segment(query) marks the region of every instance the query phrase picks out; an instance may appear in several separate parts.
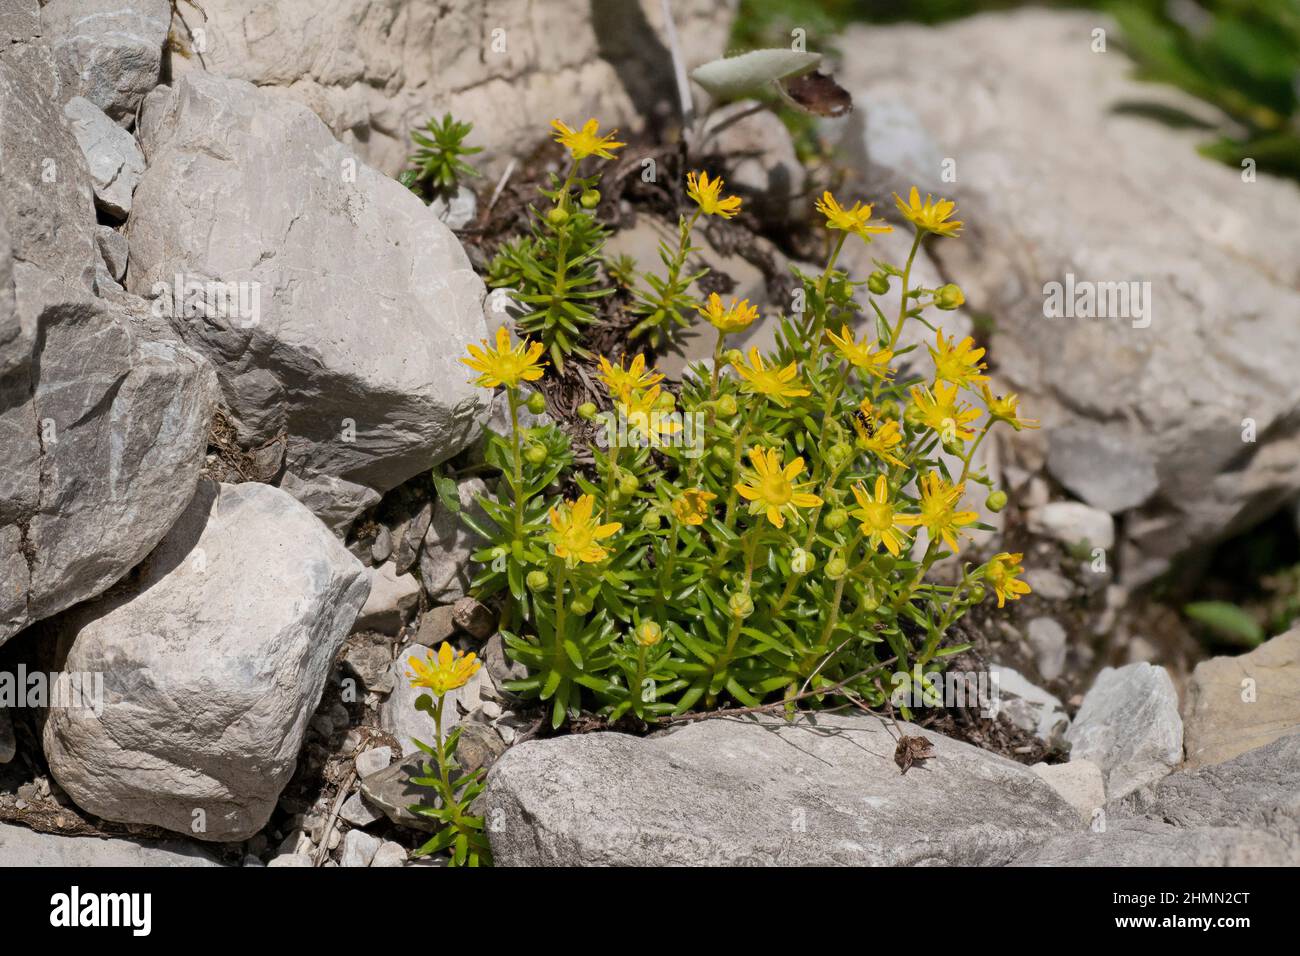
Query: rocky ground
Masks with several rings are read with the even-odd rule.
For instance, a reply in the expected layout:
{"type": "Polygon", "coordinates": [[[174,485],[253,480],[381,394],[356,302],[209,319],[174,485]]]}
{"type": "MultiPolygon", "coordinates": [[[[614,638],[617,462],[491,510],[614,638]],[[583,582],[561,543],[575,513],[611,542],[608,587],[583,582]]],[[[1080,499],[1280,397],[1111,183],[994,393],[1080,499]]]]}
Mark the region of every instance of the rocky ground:
{"type": "MultiPolygon", "coordinates": [[[[595,114],[672,167],[676,147],[659,137],[673,85],[656,2],[622,4],[615,19],[576,3],[477,2],[260,6],[205,0],[200,10],[162,0],[0,0],[0,501],[0,673],[104,674],[101,713],[0,703],[0,864],[410,866],[424,835],[410,778],[430,729],[405,678],[405,660],[449,639],[486,664],[448,709],[464,764],[492,768],[482,806],[498,864],[681,863],[1084,865],[1300,864],[1300,628],[1236,657],[1209,657],[1153,587],[1300,495],[1300,331],[1300,189],[1262,175],[1254,182],[1196,155],[1193,135],[1116,106],[1150,100],[1193,115],[1203,104],[1132,80],[1123,54],[1090,52],[1092,16],[1039,12],[984,16],[938,28],[880,27],[844,36],[841,79],[858,108],[821,128],[837,157],[805,170],[783,125],[768,111],[745,116],[715,137],[730,183],[753,194],[752,216],[705,234],[702,253],[723,293],[780,303],[788,264],[812,255],[797,209],[832,180],[879,199],[913,184],[959,198],[970,235],[916,266],[922,282],[961,281],[970,303],[951,327],[988,341],[1000,385],[1017,391],[1045,428],[985,448],[982,465],[1009,488],[1012,506],[994,516],[1001,549],[1024,552],[1032,596],[962,624],[974,647],[952,670],[998,681],[1001,707],[919,711],[914,725],[876,713],[706,720],[655,734],[596,732],[555,735],[502,685],[522,673],[505,655],[493,610],[468,597],[474,537],[433,492],[431,465],[455,477],[464,508],[492,477],[480,473],[482,428],[503,421],[455,361],[498,322],[478,274],[552,156],[541,146],[557,100],[570,118],[595,114]],[[486,175],[475,194],[428,207],[397,182],[409,128],[446,109],[474,122],[486,175]],[[1041,285],[1066,273],[1148,279],[1157,291],[1151,324],[1044,319],[1041,285]],[[900,737],[929,739],[934,754],[902,769],[900,737]],[[943,72],[926,68],[936,47],[947,51],[943,72]]],[[[608,187],[621,190],[610,251],[649,259],[670,212],[666,190],[639,187],[635,160],[608,187]]],[[[724,51],[730,10],[701,0],[673,5],[691,65],[724,51]]],[[[548,392],[550,413],[564,421],[578,400],[576,378],[548,392]]],[[[660,366],[675,376],[707,346],[691,337],[660,366]]],[[[885,236],[870,254],[902,258],[885,236]]],[[[748,333],[760,347],[773,333],[765,322],[748,333]]]]}

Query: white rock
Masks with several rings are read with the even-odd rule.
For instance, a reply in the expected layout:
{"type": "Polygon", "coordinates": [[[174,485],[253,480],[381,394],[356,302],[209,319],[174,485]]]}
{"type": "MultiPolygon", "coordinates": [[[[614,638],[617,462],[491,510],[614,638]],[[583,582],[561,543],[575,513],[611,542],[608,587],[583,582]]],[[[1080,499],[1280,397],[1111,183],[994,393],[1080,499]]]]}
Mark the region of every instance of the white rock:
{"type": "MultiPolygon", "coordinates": [[[[420,578],[423,586],[432,601],[437,604],[449,604],[465,596],[474,573],[469,556],[483,546],[481,539],[465,525],[458,515],[440,503],[434,510],[433,517],[425,536],[420,557],[420,578]]],[[[489,520],[476,501],[477,496],[487,495],[487,487],[480,478],[470,478],[458,483],[458,496],[461,507],[479,519],[480,524],[489,520]]]]}
{"type": "Polygon", "coordinates": [[[42,8],[41,21],[67,93],[86,97],[120,125],[130,126],[141,98],[158,83],[164,43],[168,35],[171,5],[167,0],[50,0],[42,8]]]}
{"type": "Polygon", "coordinates": [[[1114,520],[1108,513],[1078,502],[1068,501],[1055,501],[1029,511],[1028,520],[1031,531],[1054,539],[1071,548],[1085,541],[1092,548],[1101,548],[1109,551],[1115,544],[1114,520]]]}
{"type": "Polygon", "coordinates": [[[70,837],[36,832],[23,826],[0,823],[0,867],[57,867],[61,868],[106,867],[213,867],[222,865],[206,852],[193,844],[176,841],[152,844],[117,838],[70,837]]]}
{"type": "Polygon", "coordinates": [[[1031,768],[1078,811],[1082,822],[1089,823],[1097,810],[1104,807],[1106,802],[1104,777],[1099,766],[1090,760],[1081,759],[1062,764],[1035,764],[1031,768]]]}
{"type": "Polygon", "coordinates": [[[340,865],[344,867],[366,867],[370,865],[376,854],[382,842],[379,838],[360,830],[354,829],[348,831],[342,842],[342,853],[340,861],[340,865]]]}
{"type": "Polygon", "coordinates": [[[292,854],[283,854],[272,859],[267,864],[268,867],[279,868],[287,867],[308,868],[315,867],[311,857],[305,854],[299,853],[292,854]]]}
{"type": "Polygon", "coordinates": [[[355,827],[364,827],[382,818],[383,814],[372,807],[363,797],[360,792],[356,792],[346,799],[340,810],[340,817],[355,827]]]}
{"type": "Polygon", "coordinates": [[[144,156],[131,134],[116,124],[96,105],[84,97],[73,97],[62,108],[90,168],[97,207],[119,220],[127,218],[131,210],[132,195],[145,168],[144,156]]]}
{"type": "Polygon", "coordinates": [[[1133,440],[1127,432],[1110,427],[1080,422],[1053,429],[1049,433],[1048,469],[1059,482],[1087,504],[1113,515],[1134,508],[1147,502],[1159,487],[1157,460],[1152,452],[1133,440]]]}
{"type": "Polygon", "coordinates": [[[1089,691],[1065,736],[1071,747],[1071,760],[1086,759],[1095,762],[1105,774],[1107,799],[1114,801],[1169,774],[1183,760],[1183,725],[1178,710],[1178,695],[1165,668],[1143,663],[1133,663],[1120,668],[1104,668],[1089,691]]]}
{"type": "Polygon", "coordinates": [[[375,853],[370,865],[372,867],[399,867],[405,865],[408,856],[406,848],[395,842],[385,840],[375,853]]]}
{"type": "Polygon", "coordinates": [[[1062,703],[1058,698],[1033,684],[1012,668],[992,663],[989,667],[990,676],[996,683],[998,699],[998,713],[1003,715],[1015,725],[1049,743],[1056,743],[1063,740],[1070,722],[1062,703]]]}
{"type": "Polygon", "coordinates": [[[1038,670],[1043,679],[1049,681],[1057,679],[1064,672],[1066,659],[1068,637],[1065,631],[1055,619],[1044,617],[1037,617],[1029,621],[1027,628],[1027,638],[1035,653],[1038,670]]]}
{"type": "Polygon", "coordinates": [[[1073,584],[1067,578],[1052,570],[1045,568],[1030,568],[1023,574],[1023,580],[1030,585],[1032,593],[1045,600],[1052,601],[1065,601],[1072,597],[1075,589],[1073,584]]]}
{"type": "Polygon", "coordinates": [[[359,778],[364,778],[387,767],[392,759],[392,748],[385,746],[371,748],[357,755],[354,759],[354,764],[359,778]]]}
{"type": "Polygon", "coordinates": [[[263,442],[287,431],[286,467],[301,478],[322,475],[383,492],[454,454],[476,437],[487,400],[459,360],[468,345],[486,336],[482,307],[484,289],[454,235],[406,188],[356,160],[309,109],[280,94],[209,73],[192,72],[147,97],[139,130],[150,163],[136,192],[129,234],[133,264],[127,278],[131,291],[155,298],[183,340],[212,359],[241,439],[263,442]],[[186,283],[222,280],[218,290],[174,301],[177,275],[186,283]]]}
{"type": "MultiPolygon", "coordinates": [[[[1300,219],[1300,187],[1292,180],[1262,174],[1246,183],[1239,168],[1198,155],[1207,133],[1192,123],[1171,125],[1119,107],[1137,101],[1197,117],[1214,112],[1204,102],[1171,86],[1140,82],[1123,51],[1096,54],[1087,39],[1100,27],[1115,35],[1115,24],[1096,12],[1026,9],[965,18],[937,27],[920,24],[856,26],[842,34],[841,48],[854,51],[836,77],[861,102],[891,100],[909,109],[942,156],[956,161],[956,181],[941,184],[968,225],[966,237],[936,243],[946,273],[961,284],[971,305],[999,318],[991,349],[1028,415],[1042,419],[1047,433],[1068,425],[1094,426],[1105,437],[1057,450],[1053,470],[1083,498],[1101,508],[1134,508],[1126,519],[1123,568],[1126,584],[1147,582],[1187,549],[1222,538],[1294,498],[1300,490],[1300,425],[1295,416],[1295,356],[1300,354],[1300,267],[1293,223],[1300,219]],[[1067,275],[1087,283],[1147,283],[1149,312],[1113,318],[1047,318],[1049,283],[1067,284],[1067,275]],[[930,53],[946,50],[942,72],[929,69],[930,53]],[[1258,440],[1243,441],[1244,418],[1252,421],[1258,440]]],[[[873,195],[887,216],[893,214],[888,196],[873,195]]]]}
{"type": "Polygon", "coordinates": [[[451,197],[435,196],[429,204],[429,212],[454,231],[462,230],[473,222],[477,215],[477,197],[473,190],[462,184],[451,197]]]}
{"type": "Polygon", "coordinates": [[[123,278],[128,264],[129,248],[126,237],[120,232],[108,226],[97,226],[95,235],[97,247],[105,269],[114,280],[119,281],[123,278]]]}
{"type": "Polygon", "coordinates": [[[160,826],[207,840],[246,840],[266,823],[296,764],[308,719],[316,708],[333,660],[366,596],[367,583],[363,569],[314,516],[284,492],[264,484],[218,485],[204,481],[189,508],[127,586],[62,618],[61,642],[69,644],[66,673],[104,673],[103,706],[98,716],[88,708],[52,710],[44,730],[45,751],[54,777],[79,806],[105,819],[160,826]],[[193,827],[201,810],[203,829],[193,827]]]}
{"type": "Polygon", "coordinates": [[[752,100],[743,100],[725,106],[709,114],[704,135],[707,150],[726,158],[728,165],[727,187],[748,199],[747,208],[768,220],[781,222],[807,212],[809,200],[805,194],[805,171],[798,158],[788,129],[774,110],[765,108],[750,112],[758,104],[752,100]]]}
{"type": "Polygon", "coordinates": [[[420,583],[412,573],[398,575],[394,564],[390,561],[368,571],[371,584],[370,594],[354,625],[354,630],[372,630],[395,635],[419,606],[420,583]]]}

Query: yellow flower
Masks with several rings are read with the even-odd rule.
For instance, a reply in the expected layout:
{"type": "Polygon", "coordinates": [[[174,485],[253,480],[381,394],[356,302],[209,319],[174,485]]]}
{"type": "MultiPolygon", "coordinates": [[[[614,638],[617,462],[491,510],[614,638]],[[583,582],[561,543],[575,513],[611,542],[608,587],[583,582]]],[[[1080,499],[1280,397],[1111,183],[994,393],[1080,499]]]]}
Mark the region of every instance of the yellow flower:
{"type": "Polygon", "coordinates": [[[887,462],[902,466],[903,462],[889,451],[902,442],[901,428],[897,421],[883,420],[876,416],[869,398],[864,398],[852,419],[854,428],[858,436],[858,444],[887,462]]]}
{"type": "Polygon", "coordinates": [[[839,204],[830,191],[825,191],[821,200],[816,203],[816,209],[826,217],[827,228],[854,233],[867,242],[871,242],[871,234],[884,234],[892,231],[892,227],[880,220],[872,222],[871,217],[874,206],[856,201],[852,208],[846,209],[839,204]]]}
{"type": "Polygon", "coordinates": [[[751,347],[749,354],[749,366],[742,361],[733,364],[744,383],[741,388],[752,394],[761,394],[773,399],[782,406],[786,405],[785,398],[808,396],[810,391],[791,384],[798,376],[798,366],[793,362],[784,368],[765,365],[757,347],[751,347]]]}
{"type": "Polygon", "coordinates": [[[979,410],[968,406],[957,399],[957,385],[946,386],[941,382],[937,382],[932,390],[923,386],[914,386],[911,390],[912,399],[918,410],[923,424],[939,433],[943,440],[956,439],[966,441],[974,437],[976,433],[965,426],[981,416],[979,410]]]}
{"type": "Polygon", "coordinates": [[[410,669],[408,676],[412,687],[425,687],[440,697],[449,691],[465,685],[481,666],[472,652],[463,655],[453,649],[450,643],[443,642],[436,653],[431,647],[427,653],[427,662],[415,657],[408,658],[410,669]]]}
{"type": "Polygon", "coordinates": [[[614,159],[614,150],[627,144],[614,141],[615,130],[603,137],[598,135],[598,121],[590,118],[579,132],[574,130],[558,119],[554,119],[551,125],[556,131],[555,140],[568,149],[574,160],[581,160],[591,155],[595,155],[605,159],[614,159]]]}
{"type": "Polygon", "coordinates": [[[472,344],[467,347],[471,357],[459,360],[481,374],[474,382],[481,387],[492,388],[502,385],[510,389],[518,388],[520,381],[533,381],[541,378],[543,374],[542,367],[547,363],[537,361],[543,352],[543,344],[525,339],[512,347],[508,330],[504,326],[497,329],[495,349],[489,346],[487,340],[481,340],[482,349],[472,344]]]}
{"type": "Polygon", "coordinates": [[[906,535],[894,529],[907,523],[897,514],[888,494],[888,484],[884,474],[876,478],[873,498],[860,482],[851,487],[860,508],[850,513],[860,521],[863,534],[867,536],[873,549],[883,543],[891,555],[899,556],[906,535]]]}
{"type": "Polygon", "coordinates": [[[711,512],[708,503],[716,498],[716,494],[700,489],[688,489],[672,502],[672,509],[678,520],[684,524],[695,526],[701,525],[711,512]]]}
{"type": "Polygon", "coordinates": [[[616,404],[630,431],[639,433],[651,439],[653,445],[657,436],[674,434],[682,430],[682,423],[679,416],[671,414],[671,410],[660,408],[661,387],[657,384],[648,389],[635,391],[616,404]]]}
{"type": "Polygon", "coordinates": [[[751,514],[766,513],[767,519],[778,528],[784,527],[784,511],[798,518],[797,508],[815,507],[822,504],[822,498],[799,490],[812,483],[796,485],[792,482],[804,471],[804,460],[798,456],[782,469],[780,453],[776,450],[753,446],[748,452],[754,471],[745,475],[749,483],[736,483],[735,488],[739,495],[750,502],[749,509],[751,514]]]}
{"type": "Polygon", "coordinates": [[[954,347],[951,339],[945,339],[942,328],[936,331],[936,348],[929,348],[936,370],[936,380],[950,383],[958,386],[973,387],[974,383],[986,381],[988,376],[979,373],[986,369],[986,364],[980,361],[986,351],[982,348],[974,349],[974,339],[968,336],[954,347]]]}
{"type": "Polygon", "coordinates": [[[985,570],[985,579],[994,589],[998,599],[998,608],[1004,607],[1007,600],[1017,600],[1024,594],[1031,593],[1031,588],[1027,583],[1017,578],[1024,570],[1022,566],[1023,553],[1009,553],[1003,552],[996,555],[988,561],[985,570]]]}
{"type": "Polygon", "coordinates": [[[648,388],[663,380],[664,376],[652,370],[646,372],[646,360],[644,354],[637,354],[632,360],[630,366],[624,368],[625,357],[620,358],[619,366],[615,367],[603,355],[599,359],[600,371],[597,376],[606,387],[611,398],[627,401],[634,390],[648,388]]]}
{"type": "Polygon", "coordinates": [[[547,532],[547,539],[558,557],[582,562],[595,563],[604,559],[609,552],[597,542],[612,535],[621,529],[621,523],[616,522],[601,524],[593,517],[594,499],[592,495],[582,495],[574,502],[565,501],[549,510],[551,530],[547,532]]]}
{"type": "Polygon", "coordinates": [[[741,199],[736,196],[721,197],[721,190],[724,184],[722,178],[718,177],[710,181],[706,172],[693,173],[687,173],[687,192],[689,197],[694,200],[705,215],[717,215],[727,219],[733,218],[739,211],[741,206],[741,199]]]}
{"type": "Polygon", "coordinates": [[[993,395],[987,384],[982,384],[981,389],[990,417],[996,420],[1007,422],[1017,431],[1023,428],[1038,429],[1040,425],[1038,420],[1030,419],[1019,419],[1018,414],[1018,396],[1012,392],[998,398],[993,395]]]}
{"type": "Polygon", "coordinates": [[[840,336],[827,329],[826,335],[842,357],[860,370],[886,381],[892,377],[894,371],[888,366],[894,354],[890,349],[883,349],[873,352],[865,339],[860,342],[855,341],[853,333],[847,324],[843,324],[840,336]]]}
{"type": "Polygon", "coordinates": [[[757,318],[757,309],[749,303],[748,299],[737,300],[733,298],[729,306],[724,309],[719,295],[715,292],[710,294],[706,306],[697,307],[698,312],[720,331],[727,334],[743,331],[757,318]]]}
{"type": "Polygon", "coordinates": [[[920,200],[918,189],[914,186],[911,190],[907,203],[894,192],[894,198],[902,215],[923,231],[933,232],[942,236],[953,237],[958,235],[963,224],[961,221],[946,221],[955,209],[955,203],[941,198],[936,203],[928,193],[923,205],[920,200]]]}
{"type": "Polygon", "coordinates": [[[900,515],[895,518],[898,523],[909,525],[921,525],[929,531],[932,540],[942,539],[955,553],[959,548],[958,538],[964,533],[957,530],[962,526],[968,525],[978,520],[978,514],[973,511],[955,511],[956,506],[960,503],[965,487],[964,483],[954,486],[947,483],[939,473],[931,471],[923,477],[920,484],[920,513],[916,515],[900,515]]]}

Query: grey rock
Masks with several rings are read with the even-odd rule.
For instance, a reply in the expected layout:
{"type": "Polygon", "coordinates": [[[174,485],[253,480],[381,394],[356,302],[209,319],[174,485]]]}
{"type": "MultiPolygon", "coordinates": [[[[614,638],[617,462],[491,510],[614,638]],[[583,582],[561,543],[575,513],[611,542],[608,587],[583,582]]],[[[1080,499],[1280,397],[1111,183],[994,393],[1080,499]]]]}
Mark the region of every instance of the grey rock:
{"type": "Polygon", "coordinates": [[[281,483],[281,488],[303,503],[339,537],[345,537],[352,524],[359,515],[378,504],[382,498],[379,493],[370,488],[332,476],[314,475],[304,479],[287,472],[281,483]]]}
{"type": "Polygon", "coordinates": [[[287,432],[286,469],[300,477],[326,476],[383,492],[455,454],[476,436],[486,411],[485,397],[459,360],[467,345],[484,338],[483,287],[454,235],[400,184],[358,161],[310,110],[289,98],[236,79],[195,71],[147,97],[139,133],[150,163],[136,192],[130,227],[133,266],[127,277],[130,291],[156,298],[183,340],[212,359],[241,439],[262,442],[287,432]],[[211,293],[176,292],[176,276],[186,283],[222,283],[211,293]]]}
{"type": "Polygon", "coordinates": [[[1028,768],[929,731],[899,723],[898,732],[927,736],[938,756],[902,775],[893,760],[895,741],[885,722],[870,716],[822,715],[790,726],[775,720],[708,720],[647,740],[607,732],[516,744],[495,765],[482,801],[497,865],[813,865],[1002,864],[1055,833],[1077,830],[1077,812],[1028,768]]]}
{"type": "Polygon", "coordinates": [[[1021,729],[1052,745],[1063,744],[1070,721],[1062,703],[1058,698],[1035,685],[1014,669],[993,663],[989,668],[991,678],[997,682],[997,713],[1021,729]]]}
{"type": "Polygon", "coordinates": [[[306,853],[290,853],[279,855],[268,862],[267,866],[271,868],[314,868],[314,863],[310,855],[306,853]]]}
{"type": "Polygon", "coordinates": [[[1183,726],[1178,710],[1178,695],[1165,668],[1143,663],[1133,663],[1120,668],[1103,668],[1086,696],[1065,737],[1071,746],[1071,759],[1088,759],[1098,764],[1106,775],[1107,799],[1114,801],[1166,775],[1183,761],[1183,726]]]}
{"type": "MultiPolygon", "coordinates": [[[[458,515],[440,504],[435,510],[423,543],[419,565],[422,585],[432,601],[440,604],[451,603],[465,595],[472,578],[470,555],[483,546],[482,540],[463,523],[458,515]]],[[[462,509],[469,509],[472,515],[479,518],[481,523],[488,520],[476,501],[476,496],[487,494],[487,488],[481,479],[471,478],[458,483],[458,496],[462,509]]]]}
{"type": "MultiPolygon", "coordinates": [[[[1206,136],[1197,123],[1165,124],[1122,105],[1136,102],[1197,119],[1209,113],[1206,103],[1172,87],[1141,82],[1123,51],[1095,54],[1086,39],[1099,26],[1116,35],[1115,23],[1093,11],[1023,9],[965,18],[936,27],[914,24],[856,26],[842,34],[841,48],[855,51],[836,77],[858,100],[892,98],[914,113],[944,156],[957,159],[956,182],[943,185],[968,225],[967,237],[941,245],[944,271],[960,282],[970,303],[999,318],[993,345],[1000,373],[1047,432],[1074,424],[1111,427],[1127,441],[1126,457],[1140,463],[1131,493],[1105,503],[1126,504],[1141,494],[1143,503],[1128,513],[1120,563],[1126,583],[1138,585],[1163,572],[1178,555],[1248,527],[1300,493],[1300,419],[1295,414],[1295,360],[1300,347],[1300,262],[1292,225],[1300,216],[1300,187],[1292,180],[1263,174],[1245,183],[1240,170],[1197,153],[1206,136]],[[1090,283],[1150,283],[1146,316],[1091,318],[1047,317],[1049,283],[1066,284],[1068,275],[1090,283]],[[929,52],[947,50],[941,76],[928,68],[929,52]],[[1159,487],[1147,497],[1152,462],[1159,487]],[[1249,417],[1258,440],[1242,440],[1249,417]]],[[[1104,485],[1091,479],[1080,495],[1100,494],[1104,485]]],[[[1041,441],[1041,435],[1019,434],[1019,442],[1041,441]]]]}
{"type": "Polygon", "coordinates": [[[1088,505],[1113,515],[1145,504],[1157,490],[1160,483],[1153,454],[1130,434],[1112,427],[1080,422],[1054,429],[1049,433],[1048,470],[1060,483],[1088,505]]]}
{"type": "Polygon", "coordinates": [[[419,606],[420,583],[412,574],[398,574],[394,562],[387,562],[368,571],[371,583],[370,594],[354,625],[355,630],[372,630],[387,634],[396,634],[419,606]]]}
{"type": "Polygon", "coordinates": [[[784,222],[806,212],[805,171],[797,156],[789,131],[775,111],[765,108],[750,112],[758,104],[752,100],[744,100],[724,106],[710,114],[706,123],[704,137],[708,150],[726,158],[728,163],[727,187],[748,200],[746,208],[769,221],[784,222]]]}
{"type": "Polygon", "coordinates": [[[1044,568],[1032,568],[1026,570],[1023,579],[1031,588],[1033,593],[1044,600],[1053,601],[1066,601],[1073,596],[1075,589],[1073,583],[1063,576],[1054,571],[1044,568]]]}
{"type": "Polygon", "coordinates": [[[102,712],[82,708],[51,711],[43,732],[44,746],[53,776],[79,806],[108,820],[156,825],[212,841],[244,840],[264,826],[294,769],[309,718],[319,702],[331,664],[367,594],[364,570],[314,516],[284,492],[264,484],[218,485],[205,481],[187,510],[127,585],[61,619],[60,644],[68,647],[64,671],[105,673],[102,712]],[[203,831],[192,831],[197,809],[206,817],[203,831]]]}
{"type": "Polygon", "coordinates": [[[354,762],[358,777],[364,779],[388,767],[392,758],[392,751],[390,747],[384,746],[378,746],[367,750],[357,755],[354,762]]]}
{"type": "Polygon", "coordinates": [[[119,281],[123,278],[128,264],[129,250],[128,241],[123,234],[108,226],[97,226],[95,235],[97,247],[105,269],[114,280],[119,281]]]}
{"type": "Polygon", "coordinates": [[[40,35],[40,7],[39,0],[0,0],[0,42],[7,45],[26,42],[40,35]]]}
{"type": "Polygon", "coordinates": [[[392,534],[387,526],[380,525],[370,549],[371,558],[376,566],[388,560],[393,552],[393,538],[392,534]]]}
{"type": "Polygon", "coordinates": [[[509,657],[501,634],[495,634],[485,644],[481,654],[484,665],[495,684],[499,687],[507,681],[524,679],[528,676],[527,668],[509,657]]]}
{"type": "Polygon", "coordinates": [[[383,813],[368,803],[360,792],[356,792],[347,798],[340,809],[340,816],[346,821],[356,827],[364,827],[384,817],[383,813]]]}
{"type": "Polygon", "coordinates": [[[192,844],[175,841],[148,843],[116,838],[70,837],[36,832],[22,826],[0,823],[0,867],[213,867],[223,865],[202,849],[192,844]]]}
{"type": "Polygon", "coordinates": [[[122,126],[130,126],[140,101],[158,82],[163,48],[167,38],[172,9],[168,0],[50,0],[40,12],[44,36],[49,38],[66,94],[84,96],[122,126]]]}
{"type": "Polygon", "coordinates": [[[342,851],[340,861],[340,866],[353,868],[369,866],[382,842],[380,839],[362,830],[355,829],[349,830],[342,840],[342,851]]]}
{"type": "Polygon", "coordinates": [[[75,137],[86,158],[92,178],[96,204],[99,209],[121,221],[130,214],[133,193],[145,168],[144,156],[131,134],[116,124],[97,106],[88,99],[79,96],[71,98],[64,106],[63,112],[70,122],[75,137]]]}
{"type": "Polygon", "coordinates": [[[1249,653],[1233,657],[1218,657],[1198,663],[1188,683],[1183,714],[1185,752],[1189,768],[1219,763],[1300,730],[1300,627],[1294,627],[1286,633],[1272,638],[1249,653]]]}
{"type": "Polygon", "coordinates": [[[376,852],[371,862],[370,867],[400,867],[406,864],[408,856],[407,850],[402,845],[392,841],[384,841],[376,852]]]}
{"type": "Polygon", "coordinates": [[[460,630],[480,641],[485,640],[495,632],[497,623],[496,613],[472,597],[464,597],[453,604],[453,621],[460,630]]]}
{"type": "Polygon", "coordinates": [[[1035,764],[1031,768],[1078,811],[1082,822],[1089,823],[1097,810],[1104,807],[1106,803],[1104,778],[1100,766],[1088,760],[1081,759],[1062,764],[1035,764]]]}
{"type": "Polygon", "coordinates": [[[413,778],[421,778],[424,774],[422,757],[400,761],[362,779],[361,792],[365,798],[394,824],[411,829],[430,831],[435,829],[436,824],[427,818],[412,812],[409,808],[413,805],[432,802],[434,798],[431,790],[411,782],[413,778]]]}
{"type": "Polygon", "coordinates": [[[477,198],[473,190],[464,185],[460,185],[451,197],[435,196],[429,204],[429,212],[453,231],[459,231],[472,224],[477,215],[477,198]]]}
{"type": "MultiPolygon", "coordinates": [[[[367,161],[393,176],[407,165],[411,131],[428,121],[432,104],[476,125],[468,142],[486,150],[470,159],[477,168],[500,169],[508,156],[522,156],[546,140],[550,129],[538,117],[564,116],[571,126],[599,116],[602,126],[639,127],[653,103],[668,102],[673,90],[671,58],[666,57],[660,0],[592,6],[589,0],[548,0],[543,11],[528,0],[496,0],[486,9],[480,0],[451,0],[437,7],[419,4],[377,16],[370,0],[332,0],[327,5],[304,0],[282,0],[250,10],[247,0],[201,0],[208,46],[201,66],[194,57],[172,56],[172,72],[203,69],[268,86],[313,108],[339,138],[355,146],[367,161]]],[[[675,0],[673,14],[688,70],[720,55],[724,50],[737,0],[675,0]]]]}
{"type": "Polygon", "coordinates": [[[391,648],[386,642],[361,637],[352,639],[344,653],[343,661],[347,666],[360,680],[366,691],[381,693],[388,693],[393,689],[390,667],[392,661],[391,648]]]}
{"type": "MultiPolygon", "coordinates": [[[[903,99],[889,95],[878,95],[869,90],[855,94],[855,110],[840,125],[839,151],[846,161],[864,175],[864,192],[871,197],[878,197],[883,213],[893,192],[905,196],[913,185],[923,193],[945,194],[941,178],[943,155],[923,120],[903,99]]],[[[837,125],[832,120],[827,126],[837,125]]]]}
{"type": "Polygon", "coordinates": [[[436,647],[455,636],[456,627],[453,615],[454,605],[443,605],[429,608],[421,617],[414,637],[414,641],[427,647],[436,647]]]}
{"type": "Polygon", "coordinates": [[[424,502],[412,518],[403,525],[396,546],[395,563],[399,572],[404,574],[413,567],[418,559],[423,540],[432,521],[434,509],[434,502],[430,500],[424,502]]]}
{"type": "Polygon", "coordinates": [[[1036,617],[1029,621],[1027,627],[1027,639],[1034,651],[1038,670],[1043,679],[1050,681],[1059,678],[1065,670],[1068,637],[1064,629],[1056,620],[1046,617],[1036,617]]]}
{"type": "Polygon", "coordinates": [[[1018,865],[1139,866],[1300,866],[1300,735],[1292,735],[1218,765],[1174,773],[1108,807],[1108,813],[1087,833],[1054,837],[1017,859],[1018,865]]]}
{"type": "Polygon", "coordinates": [[[1058,501],[1046,504],[1030,511],[1027,517],[1030,529],[1035,533],[1049,537],[1069,547],[1085,543],[1092,548],[1101,548],[1109,551],[1115,544],[1114,520],[1108,513],[1078,502],[1058,501]]]}

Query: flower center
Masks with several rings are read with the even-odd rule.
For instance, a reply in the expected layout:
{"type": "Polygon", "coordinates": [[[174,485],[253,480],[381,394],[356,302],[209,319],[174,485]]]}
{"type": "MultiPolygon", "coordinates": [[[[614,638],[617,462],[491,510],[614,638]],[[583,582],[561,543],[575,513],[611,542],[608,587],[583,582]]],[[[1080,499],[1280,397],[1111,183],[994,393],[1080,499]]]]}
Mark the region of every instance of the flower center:
{"type": "Polygon", "coordinates": [[[778,473],[764,477],[761,487],[764,500],[774,505],[779,506],[783,505],[790,501],[793,495],[793,488],[791,483],[778,473]]]}

